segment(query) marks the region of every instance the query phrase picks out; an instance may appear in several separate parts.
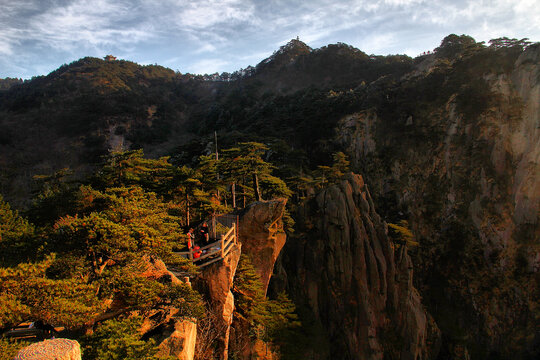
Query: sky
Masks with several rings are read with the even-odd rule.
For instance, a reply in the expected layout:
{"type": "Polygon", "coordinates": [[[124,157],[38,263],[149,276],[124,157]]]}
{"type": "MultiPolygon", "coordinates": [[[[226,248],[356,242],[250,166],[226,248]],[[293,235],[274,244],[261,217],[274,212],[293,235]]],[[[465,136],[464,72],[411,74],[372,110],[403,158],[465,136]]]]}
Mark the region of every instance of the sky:
{"type": "Polygon", "coordinates": [[[529,38],[533,41],[540,41],[540,0],[346,0],[125,0],[0,0],[0,78],[14,77],[26,79],[39,75],[45,75],[62,65],[86,56],[103,57],[108,54],[142,64],[158,64],[183,73],[208,74],[216,72],[232,72],[258,63],[290,40],[297,37],[313,48],[339,42],[347,43],[369,54],[406,54],[414,57],[425,51],[432,50],[449,34],[467,34],[480,41],[506,36],[512,38],[529,38]]]}

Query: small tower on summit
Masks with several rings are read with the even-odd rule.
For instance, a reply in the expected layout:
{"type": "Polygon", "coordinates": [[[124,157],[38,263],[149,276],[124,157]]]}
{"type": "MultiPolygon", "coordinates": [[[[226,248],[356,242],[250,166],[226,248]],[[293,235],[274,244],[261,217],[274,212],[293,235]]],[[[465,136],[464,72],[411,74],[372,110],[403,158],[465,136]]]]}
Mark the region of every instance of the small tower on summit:
{"type": "Polygon", "coordinates": [[[105,61],[114,61],[118,58],[112,55],[106,55],[104,58],[105,61]]]}

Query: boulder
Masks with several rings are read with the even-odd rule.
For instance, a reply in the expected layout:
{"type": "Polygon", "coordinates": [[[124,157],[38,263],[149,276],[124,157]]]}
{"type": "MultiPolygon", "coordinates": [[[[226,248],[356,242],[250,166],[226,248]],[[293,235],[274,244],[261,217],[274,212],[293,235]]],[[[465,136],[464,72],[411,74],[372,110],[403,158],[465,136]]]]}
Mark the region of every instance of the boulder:
{"type": "Polygon", "coordinates": [[[41,342],[35,343],[20,350],[14,360],[81,360],[81,351],[79,343],[74,340],[61,338],[57,339],[47,340],[41,342]]]}

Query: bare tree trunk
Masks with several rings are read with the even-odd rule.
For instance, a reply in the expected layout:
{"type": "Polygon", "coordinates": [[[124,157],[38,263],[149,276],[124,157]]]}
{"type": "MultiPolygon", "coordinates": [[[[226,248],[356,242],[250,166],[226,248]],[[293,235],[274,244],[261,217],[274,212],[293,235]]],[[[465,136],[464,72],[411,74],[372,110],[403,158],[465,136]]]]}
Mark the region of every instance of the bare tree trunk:
{"type": "Polygon", "coordinates": [[[262,201],[262,197],[259,188],[259,183],[257,173],[253,173],[253,184],[254,188],[255,196],[256,201],[262,201]]]}
{"type": "Polygon", "coordinates": [[[247,207],[246,206],[246,189],[245,185],[246,181],[245,180],[245,176],[243,176],[242,181],[242,188],[243,192],[242,190],[243,198],[243,208],[247,207]]]}
{"type": "Polygon", "coordinates": [[[215,345],[222,337],[226,330],[226,326],[220,318],[220,316],[208,303],[206,307],[208,310],[206,316],[197,322],[197,329],[196,350],[194,356],[194,360],[199,360],[216,359],[218,355],[216,349],[215,345]]]}
{"type": "Polygon", "coordinates": [[[190,224],[190,207],[189,200],[189,196],[186,192],[186,218],[187,226],[191,225],[190,224]]]}
{"type": "Polygon", "coordinates": [[[212,215],[212,239],[216,239],[217,238],[216,233],[216,215],[215,210],[212,215]]]}
{"type": "Polygon", "coordinates": [[[236,198],[235,183],[232,183],[231,189],[232,195],[232,205],[233,209],[236,208],[236,198]]]}
{"type": "MultiPolygon", "coordinates": [[[[219,158],[218,151],[217,137],[217,133],[218,132],[214,131],[215,143],[215,151],[216,169],[216,179],[219,184],[220,174],[219,176],[218,165],[219,158]]],[[[220,192],[221,191],[217,190],[217,197],[219,201],[220,196],[220,192]]]]}

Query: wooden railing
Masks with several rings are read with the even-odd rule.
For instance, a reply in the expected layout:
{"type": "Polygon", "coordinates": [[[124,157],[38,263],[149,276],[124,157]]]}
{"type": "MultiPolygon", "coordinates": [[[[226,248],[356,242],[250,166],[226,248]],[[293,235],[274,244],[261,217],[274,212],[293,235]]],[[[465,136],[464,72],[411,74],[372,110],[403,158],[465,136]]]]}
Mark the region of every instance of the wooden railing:
{"type": "Polygon", "coordinates": [[[234,222],[227,233],[220,236],[220,240],[216,241],[197,250],[200,255],[199,257],[194,257],[195,252],[192,248],[188,251],[182,252],[176,252],[176,254],[189,258],[193,263],[203,267],[223,259],[226,257],[231,250],[237,243],[237,230],[236,225],[234,222]]]}

